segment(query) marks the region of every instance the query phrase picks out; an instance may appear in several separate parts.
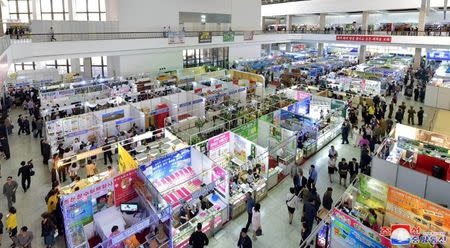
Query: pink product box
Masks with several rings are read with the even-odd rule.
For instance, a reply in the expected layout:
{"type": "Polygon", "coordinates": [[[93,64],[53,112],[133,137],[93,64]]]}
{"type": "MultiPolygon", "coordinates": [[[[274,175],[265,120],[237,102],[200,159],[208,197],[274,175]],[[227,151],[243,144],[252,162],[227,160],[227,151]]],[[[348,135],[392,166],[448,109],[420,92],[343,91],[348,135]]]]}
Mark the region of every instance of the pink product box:
{"type": "Polygon", "coordinates": [[[186,195],[190,195],[192,193],[184,187],[181,188],[181,189],[186,195]]]}

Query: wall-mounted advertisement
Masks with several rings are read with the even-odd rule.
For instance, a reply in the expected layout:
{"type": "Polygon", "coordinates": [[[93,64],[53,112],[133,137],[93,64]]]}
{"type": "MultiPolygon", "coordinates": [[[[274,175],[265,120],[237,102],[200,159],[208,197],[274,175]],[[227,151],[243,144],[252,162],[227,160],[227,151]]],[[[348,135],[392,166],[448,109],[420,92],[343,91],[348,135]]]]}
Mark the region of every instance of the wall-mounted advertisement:
{"type": "Polygon", "coordinates": [[[114,178],[114,190],[115,204],[116,206],[120,206],[120,204],[127,202],[137,197],[137,193],[132,185],[134,180],[139,180],[136,168],[125,173],[119,175],[114,178]]]}
{"type": "Polygon", "coordinates": [[[359,176],[360,187],[359,185],[360,190],[360,194],[357,195],[356,201],[362,204],[370,207],[376,209],[386,209],[386,203],[389,185],[375,179],[367,176],[361,173],[359,176]]]}
{"type": "Polygon", "coordinates": [[[199,32],[199,43],[211,43],[212,41],[212,32],[204,31],[203,32],[199,32]]]}
{"type": "Polygon", "coordinates": [[[167,34],[168,40],[168,44],[184,44],[185,42],[185,32],[168,32],[167,34]]]}
{"type": "Polygon", "coordinates": [[[250,145],[247,140],[243,138],[238,135],[235,135],[234,138],[234,152],[233,150],[235,157],[244,162],[248,161],[247,160],[248,154],[249,156],[248,148],[250,145]]]}
{"type": "Polygon", "coordinates": [[[431,52],[427,52],[427,60],[447,61],[450,60],[450,51],[429,51],[431,52]]]}
{"type": "Polygon", "coordinates": [[[107,122],[124,118],[125,114],[123,109],[122,109],[109,113],[102,114],[102,122],[107,122]]]}
{"type": "Polygon", "coordinates": [[[167,177],[178,171],[191,165],[191,148],[190,147],[183,149],[173,153],[169,154],[151,162],[150,166],[145,169],[151,171],[147,174],[151,176],[151,180],[163,178],[167,177]]]}
{"type": "Polygon", "coordinates": [[[247,41],[253,40],[254,32],[252,31],[247,31],[245,32],[244,33],[244,40],[247,41]]]}
{"type": "Polygon", "coordinates": [[[235,33],[232,31],[226,31],[228,32],[223,32],[223,42],[234,42],[235,37],[235,33]]]}

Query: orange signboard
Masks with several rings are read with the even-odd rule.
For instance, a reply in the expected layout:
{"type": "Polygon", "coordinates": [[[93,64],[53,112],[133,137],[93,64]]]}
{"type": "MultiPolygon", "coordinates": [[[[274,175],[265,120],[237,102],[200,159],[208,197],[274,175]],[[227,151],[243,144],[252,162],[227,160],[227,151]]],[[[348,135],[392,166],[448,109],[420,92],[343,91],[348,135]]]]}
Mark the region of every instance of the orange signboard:
{"type": "Polygon", "coordinates": [[[423,225],[429,227],[430,231],[450,231],[450,210],[428,201],[424,199],[401,190],[393,187],[389,187],[387,201],[387,206],[386,211],[399,217],[404,218],[423,225]]]}

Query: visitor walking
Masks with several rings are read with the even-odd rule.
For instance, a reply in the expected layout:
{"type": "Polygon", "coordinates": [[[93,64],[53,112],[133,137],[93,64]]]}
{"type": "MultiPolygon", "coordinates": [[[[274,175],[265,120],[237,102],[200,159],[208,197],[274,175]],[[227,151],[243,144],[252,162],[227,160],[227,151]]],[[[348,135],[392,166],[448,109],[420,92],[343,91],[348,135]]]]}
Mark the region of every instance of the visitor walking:
{"type": "Polygon", "coordinates": [[[252,194],[251,192],[247,192],[246,195],[246,209],[248,214],[248,218],[246,226],[247,231],[252,221],[253,212],[253,208],[255,204],[254,200],[253,199],[252,194]]]}
{"type": "Polygon", "coordinates": [[[414,117],[416,113],[416,112],[413,106],[410,106],[410,109],[408,111],[408,124],[411,125],[411,124],[414,125],[414,117]]]}
{"type": "Polygon", "coordinates": [[[294,214],[298,200],[298,198],[295,191],[295,188],[291,187],[289,190],[289,192],[287,194],[286,203],[288,211],[289,219],[289,224],[292,224],[292,222],[294,214]]]}
{"type": "Polygon", "coordinates": [[[252,211],[252,224],[253,236],[253,240],[257,240],[257,235],[260,236],[258,235],[262,234],[261,222],[260,205],[259,203],[255,203],[253,208],[252,211]]]}
{"type": "Polygon", "coordinates": [[[9,213],[6,218],[6,230],[8,231],[10,239],[11,239],[13,243],[12,243],[11,247],[16,247],[17,243],[17,213],[15,208],[14,207],[10,207],[9,209],[9,213]]]}
{"type": "Polygon", "coordinates": [[[34,237],[33,233],[30,231],[29,231],[27,226],[23,226],[21,229],[20,233],[17,236],[17,246],[20,248],[32,248],[32,241],[34,237]]]}
{"type": "Polygon", "coordinates": [[[333,199],[332,198],[332,188],[330,187],[328,187],[326,192],[324,193],[322,201],[323,206],[326,210],[330,211],[332,208],[333,199]]]}
{"type": "Polygon", "coordinates": [[[44,244],[46,245],[46,248],[50,248],[54,246],[55,244],[55,233],[57,229],[55,224],[53,222],[50,217],[50,214],[46,213],[44,213],[40,216],[42,217],[41,226],[42,236],[44,240],[44,244]]]}
{"type": "Polygon", "coordinates": [[[247,228],[242,228],[240,234],[239,239],[237,244],[238,248],[252,248],[252,242],[250,238],[247,234],[247,228]]]}
{"type": "Polygon", "coordinates": [[[342,180],[344,180],[344,187],[346,187],[346,182],[348,170],[349,170],[348,165],[345,159],[346,158],[342,158],[341,162],[339,162],[338,167],[340,178],[339,183],[342,184],[342,180]]]}
{"type": "Polygon", "coordinates": [[[13,207],[13,205],[16,201],[16,191],[18,187],[18,183],[17,182],[13,180],[11,176],[8,176],[7,181],[4,185],[3,188],[3,194],[6,196],[9,209],[13,207]]]}
{"type": "Polygon", "coordinates": [[[21,184],[24,191],[25,193],[30,187],[31,181],[31,177],[34,173],[33,169],[33,165],[30,160],[27,164],[25,161],[23,161],[21,162],[21,166],[18,171],[18,177],[22,176],[21,177],[21,184]]]}
{"type": "Polygon", "coordinates": [[[421,106],[418,112],[417,111],[418,125],[421,126],[422,126],[423,123],[424,111],[422,107],[421,106]]]}

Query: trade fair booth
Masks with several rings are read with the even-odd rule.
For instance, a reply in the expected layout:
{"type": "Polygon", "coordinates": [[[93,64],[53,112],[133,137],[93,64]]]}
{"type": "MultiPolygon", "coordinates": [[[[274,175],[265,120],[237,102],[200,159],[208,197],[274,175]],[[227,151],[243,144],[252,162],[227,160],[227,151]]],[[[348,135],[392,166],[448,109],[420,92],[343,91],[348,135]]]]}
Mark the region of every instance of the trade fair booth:
{"type": "Polygon", "coordinates": [[[173,247],[188,247],[189,237],[195,231],[197,223],[203,223],[203,231],[209,237],[222,228],[222,226],[229,218],[229,210],[228,206],[229,194],[228,175],[222,168],[215,165],[213,161],[199,151],[192,147],[189,147],[161,157],[147,164],[140,166],[140,170],[146,178],[148,184],[155,188],[167,202],[171,207],[173,211],[172,218],[173,227],[172,231],[173,241],[173,247]]]}
{"type": "Polygon", "coordinates": [[[359,174],[355,184],[350,186],[343,195],[341,199],[319,225],[318,232],[314,234],[316,247],[336,247],[341,248],[353,246],[358,247],[377,247],[381,248],[390,247],[408,246],[412,244],[440,244],[447,248],[446,235],[450,229],[448,221],[450,210],[437,204],[431,202],[363,174],[359,174]]]}
{"type": "Polygon", "coordinates": [[[373,177],[417,195],[440,204],[450,205],[450,199],[442,196],[447,194],[450,189],[450,158],[449,154],[450,146],[450,137],[437,133],[419,129],[401,124],[397,124],[387,139],[382,143],[377,152],[377,156],[373,157],[371,173],[373,177]]]}
{"type": "Polygon", "coordinates": [[[241,136],[229,131],[228,131],[196,145],[200,151],[206,154],[216,164],[227,171],[231,182],[231,186],[229,204],[231,218],[234,218],[245,211],[245,192],[251,192],[256,202],[260,202],[267,194],[267,189],[266,184],[268,176],[268,150],[241,136]]]}
{"type": "Polygon", "coordinates": [[[431,80],[430,83],[426,85],[426,91],[424,103],[428,106],[449,110],[450,110],[450,104],[448,100],[450,96],[450,71],[449,62],[442,62],[436,70],[435,74],[431,80]]]}
{"type": "Polygon", "coordinates": [[[137,128],[138,131],[145,130],[144,120],[144,116],[138,109],[131,105],[125,105],[98,111],[76,116],[73,116],[46,122],[45,127],[45,137],[50,144],[54,152],[59,144],[63,144],[64,148],[71,146],[76,139],[87,144],[91,142],[101,143],[106,139],[119,135],[121,131],[128,132],[132,127],[137,128]]]}
{"type": "Polygon", "coordinates": [[[265,80],[264,76],[247,72],[245,72],[234,70],[230,70],[230,73],[233,84],[240,86],[245,86],[247,89],[247,94],[246,98],[249,99],[256,98],[254,97],[260,98],[264,98],[265,94],[265,80]]]}
{"type": "Polygon", "coordinates": [[[247,91],[246,86],[240,86],[236,85],[231,82],[222,81],[222,80],[211,78],[210,79],[197,82],[193,82],[193,92],[198,95],[206,99],[206,105],[210,108],[214,109],[221,105],[228,101],[231,101],[237,104],[242,105],[246,103],[247,91]]]}
{"type": "Polygon", "coordinates": [[[145,177],[136,168],[127,172],[103,180],[86,188],[79,190],[67,195],[63,195],[61,199],[66,241],[69,248],[88,247],[112,247],[116,246],[137,247],[144,244],[150,247],[172,247],[171,232],[171,208],[157,192],[147,185],[145,177]],[[111,234],[111,229],[114,225],[119,227],[119,234],[111,234]]]}

